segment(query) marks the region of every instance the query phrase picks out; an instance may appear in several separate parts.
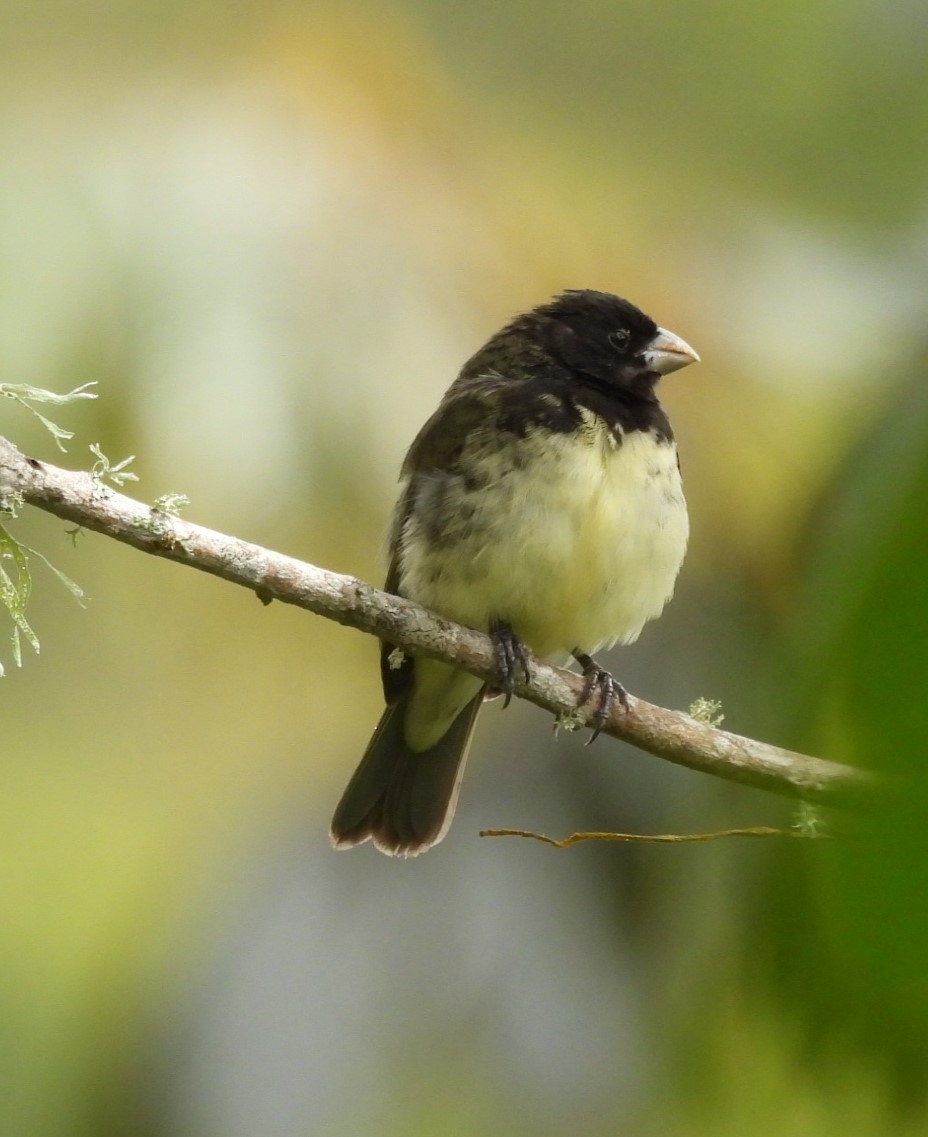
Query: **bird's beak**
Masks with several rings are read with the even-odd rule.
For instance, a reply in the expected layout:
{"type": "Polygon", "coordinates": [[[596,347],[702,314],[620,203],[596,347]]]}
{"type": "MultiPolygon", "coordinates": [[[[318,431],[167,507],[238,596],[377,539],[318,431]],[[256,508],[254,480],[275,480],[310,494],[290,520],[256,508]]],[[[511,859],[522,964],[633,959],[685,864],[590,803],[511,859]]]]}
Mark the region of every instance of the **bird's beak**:
{"type": "Polygon", "coordinates": [[[675,371],[695,362],[699,362],[700,358],[696,351],[681,338],[669,331],[659,327],[656,335],[650,342],[643,353],[648,371],[663,375],[675,371]]]}

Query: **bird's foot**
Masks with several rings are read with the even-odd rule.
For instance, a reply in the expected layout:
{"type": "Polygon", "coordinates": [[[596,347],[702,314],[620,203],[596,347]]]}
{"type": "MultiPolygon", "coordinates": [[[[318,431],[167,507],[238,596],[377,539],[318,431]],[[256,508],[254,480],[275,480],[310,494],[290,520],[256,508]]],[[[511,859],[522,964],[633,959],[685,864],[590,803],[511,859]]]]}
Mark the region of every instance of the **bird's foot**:
{"type": "Polygon", "coordinates": [[[611,673],[599,666],[591,656],[575,649],[572,653],[573,657],[581,666],[585,682],[578,704],[578,708],[584,707],[595,695],[596,707],[593,716],[593,732],[585,745],[590,745],[598,737],[609,718],[617,700],[626,712],[629,710],[628,694],[622,684],[613,678],[611,673]]]}
{"type": "Polygon", "coordinates": [[[489,633],[494,645],[496,662],[501,681],[499,688],[505,696],[504,708],[509,705],[515,684],[521,672],[521,678],[527,683],[530,678],[531,652],[516,635],[508,624],[502,621],[495,621],[491,626],[489,633]]]}

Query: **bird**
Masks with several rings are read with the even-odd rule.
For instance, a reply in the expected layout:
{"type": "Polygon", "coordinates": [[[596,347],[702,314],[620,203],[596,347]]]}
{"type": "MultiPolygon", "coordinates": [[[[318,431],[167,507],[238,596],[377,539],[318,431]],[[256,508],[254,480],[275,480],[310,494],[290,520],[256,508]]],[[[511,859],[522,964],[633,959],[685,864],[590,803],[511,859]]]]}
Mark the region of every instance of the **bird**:
{"type": "Polygon", "coordinates": [[[628,710],[626,690],[591,655],[598,650],[636,641],[645,623],[659,616],[673,592],[689,538],[689,525],[673,431],[655,390],[659,378],[700,360],[695,350],[627,300],[608,292],[573,288],[512,319],[469,359],[415,438],[402,464],[400,493],[389,536],[390,563],[384,589],[492,637],[499,680],[494,686],[446,663],[407,655],[389,643],[381,643],[381,672],[386,709],[334,813],[329,836],[336,849],[368,842],[387,855],[413,857],[442,841],[452,821],[472,732],[482,701],[503,693],[507,702],[520,675],[529,680],[532,658],[578,661],[585,679],[582,703],[597,696],[594,738],[617,700],[628,710]]]}

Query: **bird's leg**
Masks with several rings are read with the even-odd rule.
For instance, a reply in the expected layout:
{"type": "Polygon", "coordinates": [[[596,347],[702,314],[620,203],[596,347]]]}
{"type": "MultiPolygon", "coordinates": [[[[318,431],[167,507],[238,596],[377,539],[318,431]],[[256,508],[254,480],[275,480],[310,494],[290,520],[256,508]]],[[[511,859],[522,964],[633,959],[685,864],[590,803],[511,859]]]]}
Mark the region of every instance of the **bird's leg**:
{"type": "Polygon", "coordinates": [[[505,695],[504,709],[510,703],[518,671],[526,683],[530,678],[530,666],[531,656],[529,650],[515,634],[509,624],[503,621],[495,621],[491,624],[489,633],[494,645],[497,668],[501,679],[500,688],[505,695]]]}
{"type": "Polygon", "coordinates": [[[585,745],[590,745],[599,735],[609,718],[617,698],[625,711],[629,710],[628,694],[622,684],[613,678],[611,673],[599,666],[591,656],[575,648],[571,654],[581,666],[585,684],[578,703],[578,708],[584,706],[597,691],[597,704],[593,719],[594,723],[593,732],[585,745]]]}

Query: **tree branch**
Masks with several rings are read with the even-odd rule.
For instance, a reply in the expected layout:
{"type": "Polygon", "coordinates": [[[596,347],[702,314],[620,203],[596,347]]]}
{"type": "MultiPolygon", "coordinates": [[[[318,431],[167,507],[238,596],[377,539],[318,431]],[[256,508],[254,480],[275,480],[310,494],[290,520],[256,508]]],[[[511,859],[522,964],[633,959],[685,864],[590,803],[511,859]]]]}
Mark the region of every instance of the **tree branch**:
{"type": "MultiPolygon", "coordinates": [[[[266,603],[276,599],[377,636],[410,652],[444,660],[487,680],[497,679],[492,644],[486,635],[455,624],[407,600],[382,592],[355,578],[341,575],[189,522],[111,490],[88,472],[68,471],[26,456],[8,441],[0,437],[0,502],[19,500],[154,555],[181,563],[251,589],[266,603]]],[[[602,731],[671,762],[729,780],[791,797],[828,805],[850,805],[865,802],[874,793],[874,778],[860,770],[780,748],[714,728],[687,715],[631,698],[629,711],[617,707],[602,731]]],[[[516,684],[514,694],[568,720],[589,725],[589,714],[575,712],[584,684],[580,676],[536,662],[530,682],[516,684]]]]}

